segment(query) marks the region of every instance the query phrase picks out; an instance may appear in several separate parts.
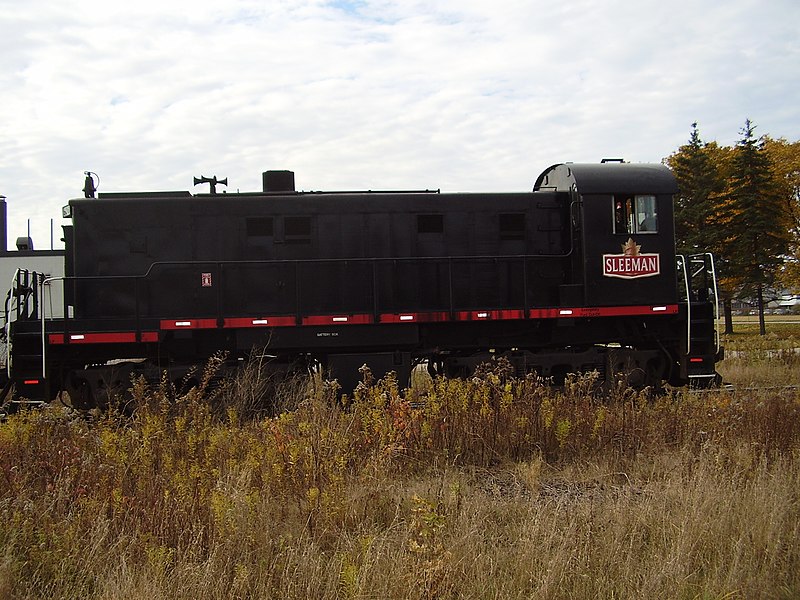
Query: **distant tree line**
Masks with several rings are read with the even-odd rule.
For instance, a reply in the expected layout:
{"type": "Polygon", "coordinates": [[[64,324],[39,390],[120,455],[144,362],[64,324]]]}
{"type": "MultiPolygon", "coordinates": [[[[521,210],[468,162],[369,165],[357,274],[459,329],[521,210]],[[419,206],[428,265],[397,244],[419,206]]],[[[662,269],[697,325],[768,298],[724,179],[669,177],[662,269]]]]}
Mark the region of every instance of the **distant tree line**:
{"type": "Polygon", "coordinates": [[[734,299],[754,299],[757,304],[761,334],[765,333],[764,306],[780,290],[800,291],[800,142],[755,135],[756,126],[746,119],[739,141],[732,148],[702,140],[696,123],[692,124],[689,140],[664,161],[678,179],[679,193],[675,199],[676,242],[679,253],[688,254],[710,251],[715,255],[727,332],[732,332],[731,304],[734,299]]]}

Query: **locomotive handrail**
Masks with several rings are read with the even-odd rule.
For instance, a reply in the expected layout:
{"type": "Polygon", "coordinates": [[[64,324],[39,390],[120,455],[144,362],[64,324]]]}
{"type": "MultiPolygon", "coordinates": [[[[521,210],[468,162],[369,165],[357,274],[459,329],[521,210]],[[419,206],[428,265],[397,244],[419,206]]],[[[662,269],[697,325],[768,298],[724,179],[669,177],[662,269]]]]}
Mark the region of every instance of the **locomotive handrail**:
{"type": "Polygon", "coordinates": [[[676,255],[676,261],[680,268],[679,270],[683,275],[683,289],[685,290],[686,298],[687,315],[686,322],[687,331],[686,332],[686,353],[688,357],[691,351],[691,293],[688,270],[687,262],[684,255],[676,255]]]}
{"type": "Polygon", "coordinates": [[[46,323],[44,305],[45,307],[44,300],[45,278],[43,278],[40,288],[40,293],[42,297],[40,318],[41,324],[42,366],[42,378],[46,379],[46,368],[47,364],[46,359],[47,350],[46,335],[46,323]]]}
{"type": "Polygon", "coordinates": [[[531,260],[557,258],[569,258],[574,250],[571,246],[569,252],[557,254],[528,254],[506,255],[474,255],[440,256],[394,257],[378,257],[368,258],[352,257],[301,259],[229,260],[158,261],[151,263],[147,271],[141,275],[115,275],[73,276],[66,279],[73,280],[85,279],[140,278],[147,278],[155,267],[175,265],[211,265],[277,264],[282,265],[297,263],[308,264],[346,262],[377,263],[433,261],[441,261],[445,259],[449,261],[484,260],[531,260]]]}
{"type": "Polygon", "coordinates": [[[10,379],[12,370],[12,343],[10,331],[12,321],[28,320],[40,318],[45,304],[45,291],[44,278],[41,274],[27,269],[17,268],[12,281],[5,304],[4,323],[3,330],[6,342],[6,367],[7,373],[10,379]],[[29,309],[28,302],[29,296],[33,298],[33,306],[29,309]],[[8,306],[13,296],[14,300],[11,307],[8,306]],[[21,274],[24,274],[24,284],[22,280],[21,274]],[[12,314],[15,310],[16,315],[12,314]]]}
{"type": "Polygon", "coordinates": [[[400,257],[375,257],[371,258],[349,257],[304,259],[212,260],[192,260],[158,261],[152,262],[148,268],[143,274],[129,275],[93,275],[49,277],[43,282],[59,281],[122,280],[145,279],[150,276],[155,268],[163,266],[222,265],[271,265],[337,263],[357,262],[364,263],[382,263],[440,261],[446,258],[448,262],[458,261],[497,260],[540,260],[554,258],[567,258],[572,255],[574,248],[571,242],[569,251],[565,253],[553,254],[478,255],[434,256],[400,257]]]}
{"type": "Polygon", "coordinates": [[[710,261],[711,272],[714,294],[714,308],[715,330],[715,348],[718,353],[720,349],[719,320],[719,301],[717,280],[715,263],[713,253],[706,253],[710,261]]]}
{"type": "MultiPolygon", "coordinates": [[[[370,287],[372,292],[371,311],[377,318],[381,305],[379,265],[396,264],[433,264],[440,265],[447,269],[447,274],[442,273],[442,281],[448,286],[442,289],[442,299],[436,302],[452,316],[457,309],[457,298],[461,297],[457,292],[454,277],[456,266],[476,262],[520,264],[514,279],[521,279],[520,296],[517,301],[527,310],[530,304],[528,277],[530,271],[528,262],[544,260],[556,256],[561,258],[569,256],[573,251],[571,247],[569,252],[557,255],[515,254],[497,256],[487,255],[462,255],[446,257],[435,256],[413,257],[391,257],[371,258],[351,257],[284,260],[276,259],[217,261],[213,260],[169,261],[157,261],[150,264],[144,274],[128,275],[93,275],[48,277],[46,283],[61,281],[66,286],[69,282],[88,281],[104,282],[125,281],[131,282],[130,296],[133,306],[118,315],[122,318],[134,318],[137,335],[141,332],[141,322],[143,318],[159,318],[148,309],[142,313],[142,293],[146,293],[147,285],[142,283],[154,275],[157,269],[165,267],[185,267],[208,266],[219,270],[220,284],[216,288],[215,308],[207,307],[219,319],[223,318],[225,293],[226,272],[231,265],[272,266],[281,266],[295,271],[295,287],[293,312],[298,320],[305,314],[302,307],[306,290],[299,275],[304,266],[329,264],[352,265],[371,265],[371,273],[366,276],[373,278],[370,287]]],[[[68,333],[70,320],[74,318],[70,314],[69,295],[65,293],[63,311],[63,333],[68,333]]],[[[43,315],[43,321],[53,319],[51,315],[43,315]]],[[[391,301],[388,297],[384,297],[383,302],[391,301]]]]}
{"type": "Polygon", "coordinates": [[[10,305],[19,275],[19,274],[22,269],[17,269],[15,270],[9,290],[5,301],[4,322],[4,332],[6,340],[5,355],[6,353],[6,369],[9,379],[11,376],[11,356],[10,331],[10,312],[14,310],[10,306],[10,305]]]}
{"type": "Polygon", "coordinates": [[[691,314],[693,302],[708,302],[712,304],[713,308],[714,347],[717,354],[720,349],[718,288],[714,258],[711,253],[701,253],[687,256],[675,255],[680,270],[683,274],[683,288],[686,294],[687,316],[687,354],[691,353],[691,314]],[[702,276],[701,288],[694,289],[694,278],[702,276]],[[700,295],[700,290],[705,290],[706,294],[700,295]]]}
{"type": "Polygon", "coordinates": [[[18,280],[19,272],[22,270],[18,268],[15,271],[5,302],[4,321],[4,330],[6,345],[5,347],[6,369],[8,377],[11,378],[12,359],[11,357],[10,316],[9,312],[14,310],[9,306],[18,280]]]}
{"type": "MultiPolygon", "coordinates": [[[[424,189],[414,190],[336,190],[330,191],[318,190],[298,191],[293,193],[300,195],[353,195],[357,194],[384,195],[401,195],[424,194],[431,194],[429,193],[441,194],[441,189],[424,189]]],[[[268,192],[253,192],[250,195],[258,196],[270,193],[268,192]]],[[[279,194],[285,194],[286,192],[281,191],[272,193],[279,194]]],[[[242,196],[249,193],[241,194],[242,196]]]]}
{"type": "Polygon", "coordinates": [[[719,320],[719,305],[718,286],[714,256],[709,252],[692,255],[688,258],[702,264],[697,272],[703,271],[707,278],[710,278],[713,304],[714,325],[715,351],[719,353],[720,347],[719,320]]]}

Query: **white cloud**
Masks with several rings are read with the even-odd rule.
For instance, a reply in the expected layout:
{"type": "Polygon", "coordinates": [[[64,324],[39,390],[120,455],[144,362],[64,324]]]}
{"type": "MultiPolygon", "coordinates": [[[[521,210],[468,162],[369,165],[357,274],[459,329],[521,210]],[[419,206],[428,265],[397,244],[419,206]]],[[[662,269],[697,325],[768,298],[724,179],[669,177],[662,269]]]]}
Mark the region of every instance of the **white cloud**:
{"type": "Polygon", "coordinates": [[[49,221],[70,196],[80,195],[83,169],[100,173],[103,190],[191,189],[192,175],[228,176],[232,189],[259,190],[261,171],[271,168],[293,168],[300,188],[442,188],[448,190],[528,190],[540,171],[558,161],[595,161],[604,156],[621,156],[633,161],[659,161],[687,140],[691,122],[699,120],[702,137],[734,144],[745,118],[752,118],[761,132],[798,140],[799,9],[793,1],[711,3],[631,1],[549,3],[521,1],[444,0],[436,3],[334,0],[139,2],[133,3],[30,0],[23,4],[0,0],[0,80],[3,116],[0,126],[0,193],[8,197],[11,239],[20,234],[30,217],[39,247],[49,238],[49,221]]]}

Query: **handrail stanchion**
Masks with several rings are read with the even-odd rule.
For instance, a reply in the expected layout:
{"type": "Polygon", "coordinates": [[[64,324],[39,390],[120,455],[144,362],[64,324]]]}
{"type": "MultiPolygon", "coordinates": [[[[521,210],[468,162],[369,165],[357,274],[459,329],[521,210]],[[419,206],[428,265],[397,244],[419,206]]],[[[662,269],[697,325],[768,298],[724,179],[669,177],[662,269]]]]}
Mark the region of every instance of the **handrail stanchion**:
{"type": "Polygon", "coordinates": [[[295,271],[295,318],[298,325],[302,323],[301,306],[301,292],[300,269],[300,261],[294,261],[295,271]]]}
{"type": "Polygon", "coordinates": [[[378,324],[379,320],[379,292],[377,278],[377,261],[373,260],[371,261],[372,267],[371,271],[372,275],[373,306],[373,322],[378,324]]]}
{"type": "Polygon", "coordinates": [[[451,257],[448,257],[448,282],[449,304],[449,318],[452,319],[455,317],[455,312],[453,286],[452,259],[451,257]]]}
{"type": "Polygon", "coordinates": [[[528,297],[527,274],[527,260],[523,256],[522,260],[522,276],[523,298],[524,314],[523,318],[528,318],[528,297]]]}
{"type": "Polygon", "coordinates": [[[46,321],[44,296],[45,280],[43,275],[38,275],[41,279],[42,283],[39,286],[39,293],[41,297],[39,302],[40,310],[39,315],[41,322],[41,332],[42,354],[42,379],[46,381],[46,351],[47,347],[46,338],[46,326],[45,321],[46,321]]]}
{"type": "Polygon", "coordinates": [[[707,256],[710,262],[710,269],[713,286],[714,319],[715,341],[715,349],[718,353],[720,349],[719,318],[719,301],[717,279],[714,257],[712,253],[707,253],[707,256]]]}
{"type": "Polygon", "coordinates": [[[137,342],[141,342],[142,337],[141,334],[140,303],[140,286],[139,284],[140,280],[137,276],[133,281],[134,289],[134,295],[135,317],[136,329],[135,338],[137,342]]]}
{"type": "Polygon", "coordinates": [[[686,298],[687,316],[687,334],[686,351],[687,357],[691,352],[691,293],[689,285],[689,276],[687,262],[683,255],[676,255],[677,262],[681,267],[683,274],[683,281],[686,298]]]}
{"type": "Polygon", "coordinates": [[[217,264],[217,273],[218,281],[216,284],[216,297],[217,311],[216,309],[217,323],[218,327],[222,327],[224,323],[223,298],[223,287],[225,283],[223,272],[223,263],[219,262],[217,264]]]}
{"type": "Polygon", "coordinates": [[[14,321],[18,320],[18,309],[14,300],[15,293],[18,288],[20,268],[17,268],[14,274],[10,290],[10,294],[6,301],[5,310],[5,322],[4,326],[6,337],[6,344],[5,348],[6,358],[6,366],[7,376],[11,379],[11,368],[12,364],[11,353],[11,323],[14,316],[14,310],[17,309],[17,317],[14,321]]]}

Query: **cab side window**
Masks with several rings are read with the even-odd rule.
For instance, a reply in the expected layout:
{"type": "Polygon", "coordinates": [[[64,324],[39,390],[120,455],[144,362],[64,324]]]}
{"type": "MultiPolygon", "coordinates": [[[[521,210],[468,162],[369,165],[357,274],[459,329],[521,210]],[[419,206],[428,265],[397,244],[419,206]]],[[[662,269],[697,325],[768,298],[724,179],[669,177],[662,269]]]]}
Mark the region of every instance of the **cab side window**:
{"type": "Polygon", "coordinates": [[[652,195],[615,195],[613,202],[614,234],[657,233],[658,229],[656,198],[652,195]]]}

